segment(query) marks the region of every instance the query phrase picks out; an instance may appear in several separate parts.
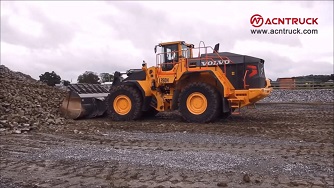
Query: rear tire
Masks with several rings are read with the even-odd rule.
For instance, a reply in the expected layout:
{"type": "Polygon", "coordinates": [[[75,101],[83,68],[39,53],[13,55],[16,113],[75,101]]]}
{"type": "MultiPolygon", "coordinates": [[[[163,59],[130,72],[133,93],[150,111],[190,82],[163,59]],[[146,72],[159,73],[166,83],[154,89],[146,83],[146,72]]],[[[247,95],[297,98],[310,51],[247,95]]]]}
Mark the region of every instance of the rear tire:
{"type": "Polygon", "coordinates": [[[139,91],[133,87],[125,85],[117,85],[119,86],[115,86],[110,89],[110,93],[108,97],[107,106],[108,115],[112,120],[119,121],[126,121],[139,119],[142,115],[142,110],[141,112],[142,104],[143,102],[142,97],[139,91]]]}
{"type": "Polygon", "coordinates": [[[221,111],[221,100],[218,91],[212,86],[208,84],[204,83],[195,82],[190,84],[184,88],[180,95],[179,100],[179,109],[183,119],[189,122],[204,123],[212,122],[217,119],[221,111]]]}

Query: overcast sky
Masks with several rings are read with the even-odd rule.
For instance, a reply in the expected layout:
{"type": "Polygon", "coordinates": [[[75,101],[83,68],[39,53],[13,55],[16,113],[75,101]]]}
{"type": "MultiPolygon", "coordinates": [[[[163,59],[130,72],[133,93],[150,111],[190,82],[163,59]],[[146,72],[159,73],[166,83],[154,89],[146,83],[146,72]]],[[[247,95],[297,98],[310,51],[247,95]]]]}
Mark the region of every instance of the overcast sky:
{"type": "Polygon", "coordinates": [[[265,59],[265,71],[268,78],[276,80],[276,78],[314,74],[333,74],[333,1],[289,1],[285,2],[275,1],[260,2],[250,1],[186,1],[182,2],[174,1],[75,1],[71,2],[59,1],[1,1],[1,63],[14,71],[18,71],[31,75],[34,79],[39,79],[39,75],[47,71],[54,71],[64,79],[76,82],[78,76],[87,70],[99,73],[105,72],[124,71],[133,68],[140,68],[143,60],[147,62],[149,66],[155,66],[154,46],[160,42],[183,40],[196,46],[203,40],[208,47],[220,42],[220,51],[224,51],[259,57],[265,59]],[[250,22],[250,17],[255,14],[260,14],[264,17],[296,18],[318,18],[318,25],[298,26],[290,26],[276,25],[262,28],[276,29],[287,28],[318,29],[318,34],[310,35],[255,35],[250,33],[250,29],[254,29],[250,22]]]}

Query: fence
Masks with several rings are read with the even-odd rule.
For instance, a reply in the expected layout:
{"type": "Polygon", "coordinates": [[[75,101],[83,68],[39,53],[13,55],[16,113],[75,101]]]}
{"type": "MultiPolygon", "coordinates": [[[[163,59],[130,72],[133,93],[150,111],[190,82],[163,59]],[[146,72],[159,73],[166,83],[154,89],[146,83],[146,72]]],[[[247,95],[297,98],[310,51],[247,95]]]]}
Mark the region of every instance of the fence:
{"type": "Polygon", "coordinates": [[[271,85],[273,89],[295,89],[293,90],[300,89],[334,89],[334,82],[332,81],[325,82],[309,81],[299,81],[287,82],[283,82],[271,81],[271,85]]]}

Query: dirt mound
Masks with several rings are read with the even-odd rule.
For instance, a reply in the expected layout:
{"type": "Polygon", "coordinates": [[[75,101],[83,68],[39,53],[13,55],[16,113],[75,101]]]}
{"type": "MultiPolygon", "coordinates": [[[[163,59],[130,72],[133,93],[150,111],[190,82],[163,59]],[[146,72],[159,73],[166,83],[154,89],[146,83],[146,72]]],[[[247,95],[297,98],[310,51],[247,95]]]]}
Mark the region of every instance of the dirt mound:
{"type": "Polygon", "coordinates": [[[47,126],[64,123],[65,119],[61,117],[60,112],[58,111],[62,98],[66,95],[66,91],[53,87],[47,85],[34,79],[30,76],[19,72],[12,71],[3,65],[0,65],[0,134],[16,133],[20,133],[40,128],[43,126],[47,126]]]}

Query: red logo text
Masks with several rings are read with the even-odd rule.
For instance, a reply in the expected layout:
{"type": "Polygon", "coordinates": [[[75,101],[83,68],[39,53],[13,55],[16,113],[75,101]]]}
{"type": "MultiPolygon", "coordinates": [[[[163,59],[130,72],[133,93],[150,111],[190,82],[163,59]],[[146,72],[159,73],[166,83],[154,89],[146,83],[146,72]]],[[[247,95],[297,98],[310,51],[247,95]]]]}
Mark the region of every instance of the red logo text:
{"type": "Polygon", "coordinates": [[[265,25],[318,25],[318,18],[268,18],[264,19],[261,15],[257,14],[254,14],[250,19],[250,23],[251,23],[253,27],[260,27],[264,24],[265,25]]]}

